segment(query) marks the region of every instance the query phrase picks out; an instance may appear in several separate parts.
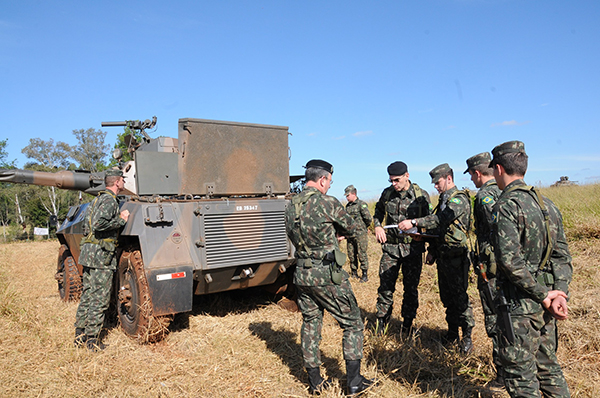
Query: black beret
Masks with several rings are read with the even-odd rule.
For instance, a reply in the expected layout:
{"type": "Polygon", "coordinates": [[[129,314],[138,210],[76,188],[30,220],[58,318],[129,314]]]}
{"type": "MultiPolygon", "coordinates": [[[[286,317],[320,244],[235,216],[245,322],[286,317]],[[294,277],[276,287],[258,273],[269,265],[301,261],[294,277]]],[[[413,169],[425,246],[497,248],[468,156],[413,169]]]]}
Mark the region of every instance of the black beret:
{"type": "Polygon", "coordinates": [[[309,161],[308,161],[305,167],[306,169],[311,168],[319,168],[324,170],[332,174],[333,174],[333,166],[329,163],[323,160],[318,159],[314,159],[309,161]]]}
{"type": "Polygon", "coordinates": [[[408,170],[407,166],[404,162],[400,161],[396,161],[389,165],[387,169],[389,175],[392,176],[399,176],[403,175],[408,172],[408,170]]]}

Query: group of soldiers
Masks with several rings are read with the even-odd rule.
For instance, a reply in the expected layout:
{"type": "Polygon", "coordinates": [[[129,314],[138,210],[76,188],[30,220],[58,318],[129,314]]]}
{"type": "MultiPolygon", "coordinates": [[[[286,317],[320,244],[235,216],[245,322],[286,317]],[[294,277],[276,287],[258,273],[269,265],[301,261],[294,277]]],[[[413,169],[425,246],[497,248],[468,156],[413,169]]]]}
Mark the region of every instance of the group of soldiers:
{"type": "Polygon", "coordinates": [[[427,264],[436,264],[441,302],[446,310],[447,333],[441,338],[444,344],[456,344],[465,355],[473,350],[472,332],[475,322],[467,290],[471,263],[476,272],[487,332],[493,343],[493,360],[497,373],[496,382],[503,384],[512,397],[569,397],[570,393],[556,357],[557,341],[557,320],[566,319],[568,290],[572,275],[572,266],[560,212],[553,203],[523,181],[528,161],[523,142],[510,141],[497,146],[490,152],[484,152],[467,159],[467,171],[478,190],[474,199],[472,212],[469,192],[455,187],[453,171],[447,163],[436,166],[429,174],[440,196],[436,208],[432,207],[428,194],[409,179],[408,166],[402,162],[393,162],[387,169],[391,185],[382,192],[372,218],[365,202],[359,200],[354,186],[347,187],[345,192],[348,203],[346,208],[335,198],[328,195],[334,167],[326,161],[314,159],[306,163],[306,184],[302,192],[294,196],[286,212],[287,233],[296,249],[297,265],[293,279],[298,291],[298,304],[303,316],[301,339],[303,358],[309,381],[309,392],[316,395],[331,386],[332,381],[321,376],[319,347],[324,309],[331,314],[343,330],[343,355],[346,362],[348,394],[358,394],[376,383],[360,374],[360,365],[363,354],[364,324],[346,272],[342,268],[347,258],[338,244],[345,236],[351,265],[351,276],[368,282],[367,227],[373,222],[376,239],[382,245],[375,331],[386,333],[392,312],[396,282],[401,270],[404,289],[402,305],[402,333],[411,334],[418,307],[418,289],[425,250],[427,264]],[[475,239],[471,238],[472,213],[475,226],[475,239]],[[359,263],[362,275],[358,274],[359,263]]]}

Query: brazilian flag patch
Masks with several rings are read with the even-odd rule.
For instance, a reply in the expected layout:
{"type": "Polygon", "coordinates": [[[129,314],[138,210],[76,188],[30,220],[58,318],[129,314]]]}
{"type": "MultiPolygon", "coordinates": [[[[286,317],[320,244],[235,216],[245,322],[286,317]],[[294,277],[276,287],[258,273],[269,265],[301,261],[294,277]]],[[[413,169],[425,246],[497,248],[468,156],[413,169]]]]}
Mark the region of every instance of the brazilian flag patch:
{"type": "Polygon", "coordinates": [[[368,207],[367,204],[363,204],[362,206],[363,208],[367,208],[368,207]]]}
{"type": "Polygon", "coordinates": [[[461,201],[457,198],[452,198],[450,201],[456,204],[461,204],[461,201]]]}
{"type": "Polygon", "coordinates": [[[493,197],[489,196],[487,196],[483,198],[482,201],[486,204],[492,203],[494,201],[493,197]]]}
{"type": "Polygon", "coordinates": [[[496,223],[497,221],[497,214],[495,211],[492,215],[492,222],[496,223]]]}

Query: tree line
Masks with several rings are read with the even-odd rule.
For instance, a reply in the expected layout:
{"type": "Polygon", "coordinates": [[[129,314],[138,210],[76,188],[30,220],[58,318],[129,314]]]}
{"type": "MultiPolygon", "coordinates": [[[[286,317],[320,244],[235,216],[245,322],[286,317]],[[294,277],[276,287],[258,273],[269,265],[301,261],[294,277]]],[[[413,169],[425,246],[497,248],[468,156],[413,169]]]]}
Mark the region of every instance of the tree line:
{"type": "MultiPolygon", "coordinates": [[[[64,220],[70,206],[90,201],[93,197],[87,193],[63,190],[53,187],[8,183],[0,183],[0,227],[2,231],[1,238],[5,241],[17,239],[32,238],[33,227],[50,227],[51,230],[55,230],[54,222],[64,220]]],[[[56,142],[52,139],[31,138],[28,145],[20,150],[28,160],[22,169],[35,171],[56,172],[63,170],[84,170],[92,172],[99,172],[116,165],[117,161],[108,156],[111,146],[106,143],[106,132],[92,128],[72,130],[76,142],[75,146],[61,141],[56,142]]],[[[130,134],[139,140],[140,136],[137,132],[126,127],[123,132],[117,135],[113,149],[120,148],[125,154],[123,161],[130,160],[125,143],[125,136],[130,134]]],[[[16,160],[9,160],[7,149],[8,139],[0,140],[0,169],[17,169],[16,160]]]]}

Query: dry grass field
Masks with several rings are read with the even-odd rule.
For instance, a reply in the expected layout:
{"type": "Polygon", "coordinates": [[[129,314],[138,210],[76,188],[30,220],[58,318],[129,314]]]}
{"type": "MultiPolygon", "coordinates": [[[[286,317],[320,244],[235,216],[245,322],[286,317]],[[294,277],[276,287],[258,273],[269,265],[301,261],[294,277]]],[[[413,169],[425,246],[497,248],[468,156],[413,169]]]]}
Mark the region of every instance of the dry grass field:
{"type": "MultiPolygon", "coordinates": [[[[54,277],[59,241],[39,241],[0,244],[0,397],[308,397],[306,376],[302,366],[300,344],[301,315],[280,309],[271,296],[258,289],[197,297],[192,315],[177,320],[165,341],[152,345],[141,345],[130,339],[116,326],[109,326],[105,341],[109,346],[104,352],[94,353],[73,347],[74,320],[77,304],[60,301],[54,277]]],[[[420,289],[420,307],[415,324],[419,333],[413,338],[401,339],[399,316],[402,285],[399,280],[393,319],[388,335],[381,337],[366,333],[363,373],[370,378],[377,378],[381,383],[363,395],[373,397],[492,397],[492,391],[486,386],[493,374],[491,366],[491,344],[485,334],[480,303],[473,282],[469,290],[478,322],[474,332],[475,350],[468,357],[444,348],[436,341],[445,330],[444,312],[438,296],[435,266],[424,266],[420,289]]],[[[573,397],[600,397],[600,254],[598,197],[585,190],[577,203],[593,198],[595,205],[586,210],[588,216],[571,215],[572,194],[561,199],[559,190],[546,192],[563,210],[574,261],[575,275],[571,285],[570,318],[560,324],[560,344],[558,354],[573,397]],[[585,220],[585,233],[580,235],[578,227],[585,220]]],[[[341,383],[326,393],[325,397],[343,397],[345,371],[341,348],[341,330],[328,314],[325,319],[321,347],[324,361],[323,372],[341,383]]],[[[351,282],[367,324],[374,319],[380,249],[371,234],[370,254],[371,280],[364,284],[351,282]]]]}
{"type": "MultiPolygon", "coordinates": [[[[269,295],[257,290],[220,294],[198,298],[190,318],[179,320],[166,340],[154,345],[140,345],[127,337],[116,327],[109,328],[105,341],[110,347],[97,354],[73,347],[73,324],[77,303],[60,302],[54,278],[58,241],[0,244],[0,397],[307,397],[306,377],[302,367],[299,336],[301,315],[280,309],[269,295]]],[[[364,374],[380,379],[380,384],[364,395],[376,397],[489,397],[493,394],[486,386],[491,377],[490,344],[484,332],[480,305],[473,286],[470,291],[478,322],[474,333],[475,351],[466,357],[442,347],[436,340],[444,331],[444,314],[439,301],[434,267],[425,266],[420,287],[421,304],[416,322],[419,332],[415,338],[404,340],[399,336],[399,304],[395,309],[390,332],[386,337],[377,337],[368,332],[366,336],[364,374]]],[[[574,397],[597,397],[600,393],[600,339],[597,332],[600,325],[600,241],[591,240],[572,244],[576,274],[572,288],[570,319],[561,323],[559,357],[574,397]]],[[[345,372],[341,349],[341,332],[332,318],[327,315],[323,331],[322,352],[326,374],[345,384],[345,372]]],[[[367,284],[352,283],[367,323],[373,318],[378,282],[374,273],[367,284]]],[[[371,263],[375,269],[381,249],[372,243],[370,255],[371,263]]],[[[339,386],[323,395],[327,397],[343,396],[343,389],[339,386]]]]}

